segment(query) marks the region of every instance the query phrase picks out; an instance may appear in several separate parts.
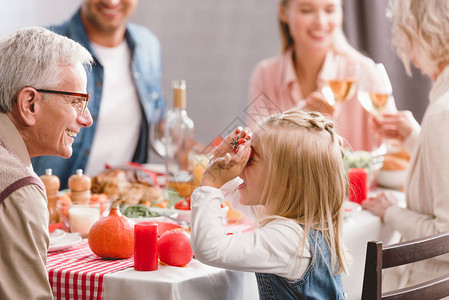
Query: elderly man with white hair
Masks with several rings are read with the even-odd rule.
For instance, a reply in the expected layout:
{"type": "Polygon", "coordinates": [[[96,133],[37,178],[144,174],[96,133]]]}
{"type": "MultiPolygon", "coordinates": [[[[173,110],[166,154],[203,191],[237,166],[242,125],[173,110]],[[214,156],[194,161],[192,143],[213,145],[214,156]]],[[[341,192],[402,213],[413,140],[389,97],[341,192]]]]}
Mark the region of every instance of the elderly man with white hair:
{"type": "Polygon", "coordinates": [[[49,243],[48,225],[49,219],[45,189],[42,182],[33,170],[30,158],[45,155],[52,155],[67,158],[72,155],[72,144],[81,128],[92,126],[92,118],[86,107],[89,96],[86,92],[87,77],[85,67],[90,67],[92,58],[88,51],[78,43],[43,28],[31,27],[18,30],[0,39],[0,234],[0,299],[53,299],[46,269],[47,251],[49,243]]]}

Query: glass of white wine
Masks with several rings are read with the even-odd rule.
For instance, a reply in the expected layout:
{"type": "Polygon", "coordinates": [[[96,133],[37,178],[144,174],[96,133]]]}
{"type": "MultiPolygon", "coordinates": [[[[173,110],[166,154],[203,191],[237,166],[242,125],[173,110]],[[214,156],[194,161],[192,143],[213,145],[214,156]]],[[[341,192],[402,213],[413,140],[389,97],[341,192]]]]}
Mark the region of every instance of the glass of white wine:
{"type": "Polygon", "coordinates": [[[358,75],[359,67],[357,64],[351,64],[340,55],[335,55],[332,65],[329,71],[325,75],[325,83],[322,89],[322,93],[330,105],[335,105],[336,103],[340,103],[352,98],[356,91],[356,84],[358,75]]]}
{"type": "MultiPolygon", "coordinates": [[[[393,97],[392,86],[385,68],[383,64],[378,63],[373,65],[369,72],[362,73],[359,77],[358,99],[362,107],[368,112],[373,115],[378,119],[382,119],[382,113],[396,113],[397,111],[393,97]]],[[[382,155],[387,153],[400,151],[399,150],[396,142],[392,140],[382,139],[380,147],[374,151],[378,154],[382,155]]]]}

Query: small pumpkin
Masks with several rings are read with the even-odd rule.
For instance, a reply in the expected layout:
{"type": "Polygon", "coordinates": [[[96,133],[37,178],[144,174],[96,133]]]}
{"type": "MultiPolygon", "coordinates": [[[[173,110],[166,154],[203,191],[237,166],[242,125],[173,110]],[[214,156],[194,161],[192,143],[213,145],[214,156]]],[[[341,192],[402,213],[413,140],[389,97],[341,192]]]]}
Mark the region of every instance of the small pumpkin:
{"type": "Polygon", "coordinates": [[[132,256],[134,252],[134,221],[122,215],[119,209],[119,205],[125,199],[119,198],[113,201],[109,215],[97,221],[91,228],[88,235],[88,242],[91,250],[97,255],[103,258],[114,259],[119,259],[128,258],[132,256]]]}

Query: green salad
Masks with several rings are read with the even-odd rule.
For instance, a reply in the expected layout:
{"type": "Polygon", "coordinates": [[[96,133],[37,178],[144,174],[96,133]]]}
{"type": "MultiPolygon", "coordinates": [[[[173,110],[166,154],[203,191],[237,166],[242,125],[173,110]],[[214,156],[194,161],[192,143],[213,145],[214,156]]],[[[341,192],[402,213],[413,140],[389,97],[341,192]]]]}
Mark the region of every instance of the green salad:
{"type": "Polygon", "coordinates": [[[151,208],[142,204],[137,204],[139,205],[124,205],[120,206],[120,212],[125,216],[131,218],[152,217],[156,217],[160,216],[159,214],[151,210],[151,208]]]}
{"type": "Polygon", "coordinates": [[[344,161],[344,165],[346,170],[348,170],[351,168],[365,168],[369,169],[372,165],[373,161],[373,157],[371,153],[372,152],[362,151],[355,151],[353,152],[347,151],[345,152],[344,161]]]}

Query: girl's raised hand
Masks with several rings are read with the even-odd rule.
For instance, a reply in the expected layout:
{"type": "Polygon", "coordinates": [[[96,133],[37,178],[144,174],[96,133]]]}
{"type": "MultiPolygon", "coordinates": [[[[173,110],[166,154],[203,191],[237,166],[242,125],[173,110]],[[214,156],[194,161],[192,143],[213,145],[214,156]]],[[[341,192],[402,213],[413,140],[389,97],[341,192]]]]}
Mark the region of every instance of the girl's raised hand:
{"type": "Polygon", "coordinates": [[[224,139],[217,148],[214,152],[214,158],[222,157],[226,155],[226,153],[228,153],[233,154],[234,152],[232,143],[234,140],[243,139],[250,140],[252,133],[251,129],[247,128],[243,129],[243,127],[239,126],[230,134],[224,138],[224,139]]]}
{"type": "Polygon", "coordinates": [[[224,184],[238,176],[242,171],[246,165],[251,155],[251,141],[250,143],[251,131],[248,129],[243,130],[240,126],[232,133],[226,137],[218,147],[208,167],[203,174],[200,186],[209,186],[219,188],[224,184]],[[235,151],[232,144],[232,140],[244,139],[244,143],[241,143],[235,151]]]}

